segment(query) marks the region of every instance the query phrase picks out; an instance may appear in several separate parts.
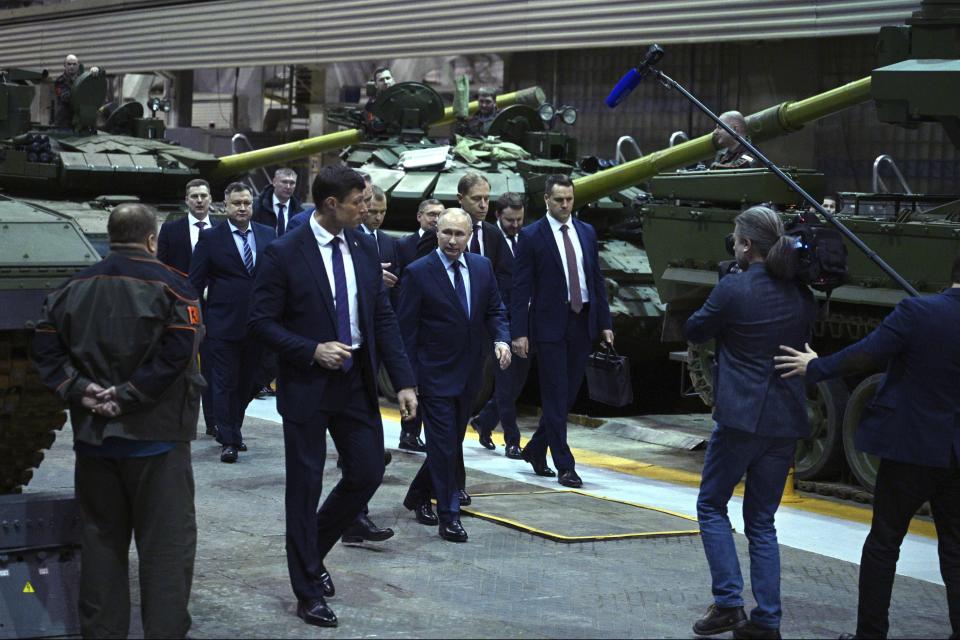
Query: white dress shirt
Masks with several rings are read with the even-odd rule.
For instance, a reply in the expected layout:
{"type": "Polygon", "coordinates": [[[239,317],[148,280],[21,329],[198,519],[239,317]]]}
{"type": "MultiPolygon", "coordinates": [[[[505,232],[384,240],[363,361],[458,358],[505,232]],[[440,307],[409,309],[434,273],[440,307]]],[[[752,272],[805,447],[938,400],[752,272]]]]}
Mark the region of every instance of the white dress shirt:
{"type": "MultiPolygon", "coordinates": [[[[347,288],[347,296],[350,318],[351,347],[355,349],[360,347],[363,342],[358,320],[358,298],[356,276],[353,261],[351,255],[351,249],[342,229],[338,236],[341,240],[340,249],[343,259],[347,288]]],[[[319,224],[313,216],[310,216],[310,226],[316,238],[324,265],[334,303],[336,305],[336,288],[332,260],[333,251],[332,246],[333,235],[319,224]]]]}
{"type": "Polygon", "coordinates": [[[513,242],[511,242],[510,236],[506,232],[501,225],[499,219],[496,224],[497,227],[500,231],[506,241],[506,243],[511,252],[511,254],[515,255],[514,244],[518,239],[518,235],[513,235],[513,242]]]}
{"type": "MultiPolygon", "coordinates": [[[[467,314],[470,318],[471,306],[471,293],[469,271],[465,257],[461,254],[458,260],[461,266],[460,271],[464,285],[466,295],[467,307],[467,314]]],[[[456,292],[455,281],[455,273],[453,267],[453,263],[439,247],[436,251],[440,258],[443,264],[451,284],[456,292]]]]}
{"type": "Polygon", "coordinates": [[[378,247],[379,252],[379,239],[376,230],[370,230],[365,224],[361,223],[359,226],[359,230],[364,234],[372,236],[376,243],[378,247]]]}
{"type": "Polygon", "coordinates": [[[211,228],[211,224],[209,216],[202,220],[195,218],[191,212],[188,214],[189,234],[192,252],[194,250],[199,239],[201,229],[196,226],[197,223],[202,222],[204,223],[204,230],[211,228]]]}
{"type": "Polygon", "coordinates": [[[273,198],[273,210],[276,215],[277,213],[278,223],[278,227],[280,218],[279,209],[279,205],[283,205],[284,209],[283,216],[283,228],[285,231],[290,220],[290,200],[283,204],[274,193],[273,198]]]}
{"type": "MultiPolygon", "coordinates": [[[[242,263],[244,259],[243,238],[235,232],[240,230],[229,218],[226,222],[229,226],[231,234],[239,253],[242,263]]],[[[253,233],[252,224],[248,223],[247,233],[246,238],[252,253],[254,266],[257,262],[257,250],[255,238],[255,234],[253,233]]]]}
{"type": "Polygon", "coordinates": [[[573,246],[577,263],[576,267],[580,286],[582,302],[585,303],[589,302],[589,294],[584,267],[583,250],[571,216],[566,223],[561,223],[548,213],[546,216],[554,236],[564,269],[568,291],[567,301],[570,301],[569,282],[570,268],[567,261],[561,225],[567,224],[567,234],[573,246]]]}

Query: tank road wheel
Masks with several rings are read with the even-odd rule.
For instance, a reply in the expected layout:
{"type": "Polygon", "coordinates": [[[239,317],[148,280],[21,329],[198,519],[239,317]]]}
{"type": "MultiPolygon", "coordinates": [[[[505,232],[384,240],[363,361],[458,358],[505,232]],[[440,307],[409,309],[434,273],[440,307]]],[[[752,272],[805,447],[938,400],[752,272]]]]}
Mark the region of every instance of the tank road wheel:
{"type": "Polygon", "coordinates": [[[713,386],[715,373],[717,365],[715,355],[715,341],[699,344],[688,343],[687,359],[686,363],[693,390],[707,406],[712,407],[714,403],[714,390],[713,386]]]}
{"type": "Polygon", "coordinates": [[[378,373],[377,380],[379,391],[383,397],[392,403],[397,403],[397,393],[384,366],[381,365],[378,373]]]}
{"type": "Polygon", "coordinates": [[[0,494],[19,492],[31,479],[34,468],[38,467],[43,459],[43,450],[50,448],[56,437],[55,430],[61,429],[66,420],[64,407],[57,397],[42,384],[36,371],[28,357],[30,333],[23,331],[2,331],[0,335],[0,494]]]}
{"type": "Polygon", "coordinates": [[[839,475],[843,462],[842,432],[844,411],[850,394],[841,380],[828,380],[807,387],[807,412],[811,427],[811,438],[798,441],[795,462],[797,480],[809,480],[819,478],[833,478],[839,475]]]}
{"type": "Polygon", "coordinates": [[[870,491],[874,490],[879,462],[878,457],[858,451],[854,443],[856,432],[860,425],[865,408],[873,399],[884,374],[873,375],[862,381],[852,392],[848,401],[843,422],[843,443],[845,455],[850,468],[856,480],[870,491]]]}

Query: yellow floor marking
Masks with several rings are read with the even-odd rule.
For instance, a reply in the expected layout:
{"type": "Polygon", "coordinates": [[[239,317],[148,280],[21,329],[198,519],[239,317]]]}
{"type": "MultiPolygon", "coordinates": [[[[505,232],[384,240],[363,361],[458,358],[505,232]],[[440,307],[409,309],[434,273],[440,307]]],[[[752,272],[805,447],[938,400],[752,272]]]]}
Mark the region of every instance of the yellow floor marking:
{"type": "MultiPolygon", "coordinates": [[[[578,462],[591,466],[610,470],[630,475],[692,487],[699,487],[701,477],[699,473],[670,468],[616,456],[575,448],[570,448],[578,462]]],[[[802,501],[789,504],[788,508],[869,525],[872,519],[872,508],[868,506],[860,506],[804,495],[802,501]]],[[[913,518],[908,531],[913,534],[936,539],[937,535],[934,524],[930,521],[913,518]]],[[[396,421],[400,420],[399,412],[394,409],[381,407],[381,414],[384,418],[396,421]]],[[[492,438],[495,443],[504,446],[502,434],[494,431],[492,438]]],[[[472,429],[468,428],[466,434],[469,439],[478,440],[480,436],[472,429]]],[[[744,495],[742,482],[735,491],[735,495],[740,496],[744,495]]]]}

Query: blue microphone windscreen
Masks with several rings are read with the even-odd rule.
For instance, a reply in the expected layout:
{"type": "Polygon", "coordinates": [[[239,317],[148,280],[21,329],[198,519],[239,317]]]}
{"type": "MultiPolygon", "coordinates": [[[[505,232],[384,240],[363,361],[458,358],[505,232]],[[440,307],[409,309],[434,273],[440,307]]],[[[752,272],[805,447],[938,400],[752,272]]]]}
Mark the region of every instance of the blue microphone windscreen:
{"type": "Polygon", "coordinates": [[[606,105],[611,108],[616,107],[639,84],[643,77],[636,68],[632,68],[624,75],[605,100],[606,105]]]}

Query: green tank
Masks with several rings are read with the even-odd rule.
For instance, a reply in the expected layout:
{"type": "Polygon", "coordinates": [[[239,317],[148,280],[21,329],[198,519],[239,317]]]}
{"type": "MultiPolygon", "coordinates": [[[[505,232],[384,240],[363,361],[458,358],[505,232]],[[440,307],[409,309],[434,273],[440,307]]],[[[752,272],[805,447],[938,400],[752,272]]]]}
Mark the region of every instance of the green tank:
{"type": "MultiPolygon", "coordinates": [[[[714,152],[707,135],[690,142],[582,180],[577,186],[577,195],[585,197],[649,177],[651,200],[642,207],[644,244],[660,297],[666,305],[662,336],[665,341],[681,340],[684,320],[702,304],[718,279],[718,262],[730,259],[723,244],[735,218],[746,206],[768,202],[783,212],[785,220],[807,205],[772,173],[764,169],[661,173],[709,157],[714,152]]],[[[909,126],[922,122],[942,122],[946,135],[960,148],[960,2],[925,2],[904,27],[883,28],[879,37],[880,65],[871,76],[819,96],[777,106],[748,117],[748,131],[755,142],[789,132],[818,117],[872,98],[881,121],[909,126]]],[[[847,194],[836,217],[923,295],[948,287],[951,262],[960,250],[960,194],[933,197],[913,194],[847,194]]],[[[872,490],[878,461],[853,447],[854,435],[882,374],[878,372],[863,378],[823,382],[809,389],[809,411],[815,434],[797,448],[798,479],[853,479],[872,490]]],[[[906,294],[890,276],[849,243],[849,281],[832,292],[826,314],[816,324],[813,348],[820,353],[832,353],[870,333],[906,294]]],[[[711,405],[714,364],[711,346],[692,347],[683,355],[690,377],[690,390],[711,405]]],[[[824,195],[824,178],[814,171],[791,169],[786,171],[816,199],[824,195]]]]}
{"type": "MultiPolygon", "coordinates": [[[[497,98],[498,113],[484,137],[466,136],[430,137],[431,127],[453,122],[439,95],[427,85],[409,82],[395,85],[378,96],[367,108],[336,111],[329,116],[334,123],[364,129],[363,140],[346,148],[340,156],[348,164],[371,175],[373,182],[387,193],[389,205],[384,229],[408,233],[417,229],[416,212],[421,200],[434,197],[448,206],[458,206],[457,187],[460,178],[469,171],[479,171],[491,182],[491,202],[507,191],[517,193],[525,198],[527,222],[545,214],[544,183],[549,174],[564,174],[576,179],[589,175],[581,166],[575,137],[551,127],[549,115],[542,90],[535,88],[497,98]]],[[[663,383],[651,363],[667,361],[670,347],[659,342],[662,307],[639,235],[638,205],[646,198],[645,192],[628,184],[603,192],[579,208],[579,217],[595,226],[600,238],[600,265],[606,278],[618,349],[630,356],[638,389],[663,383]]],[[[658,402],[665,394],[635,394],[647,410],[675,408],[658,402]]],[[[493,373],[487,370],[478,404],[492,393],[493,373]]],[[[392,396],[388,380],[381,376],[381,388],[392,396]]],[[[604,411],[603,406],[590,406],[591,412],[604,411]]],[[[566,120],[573,120],[570,110],[566,120]]]]}

